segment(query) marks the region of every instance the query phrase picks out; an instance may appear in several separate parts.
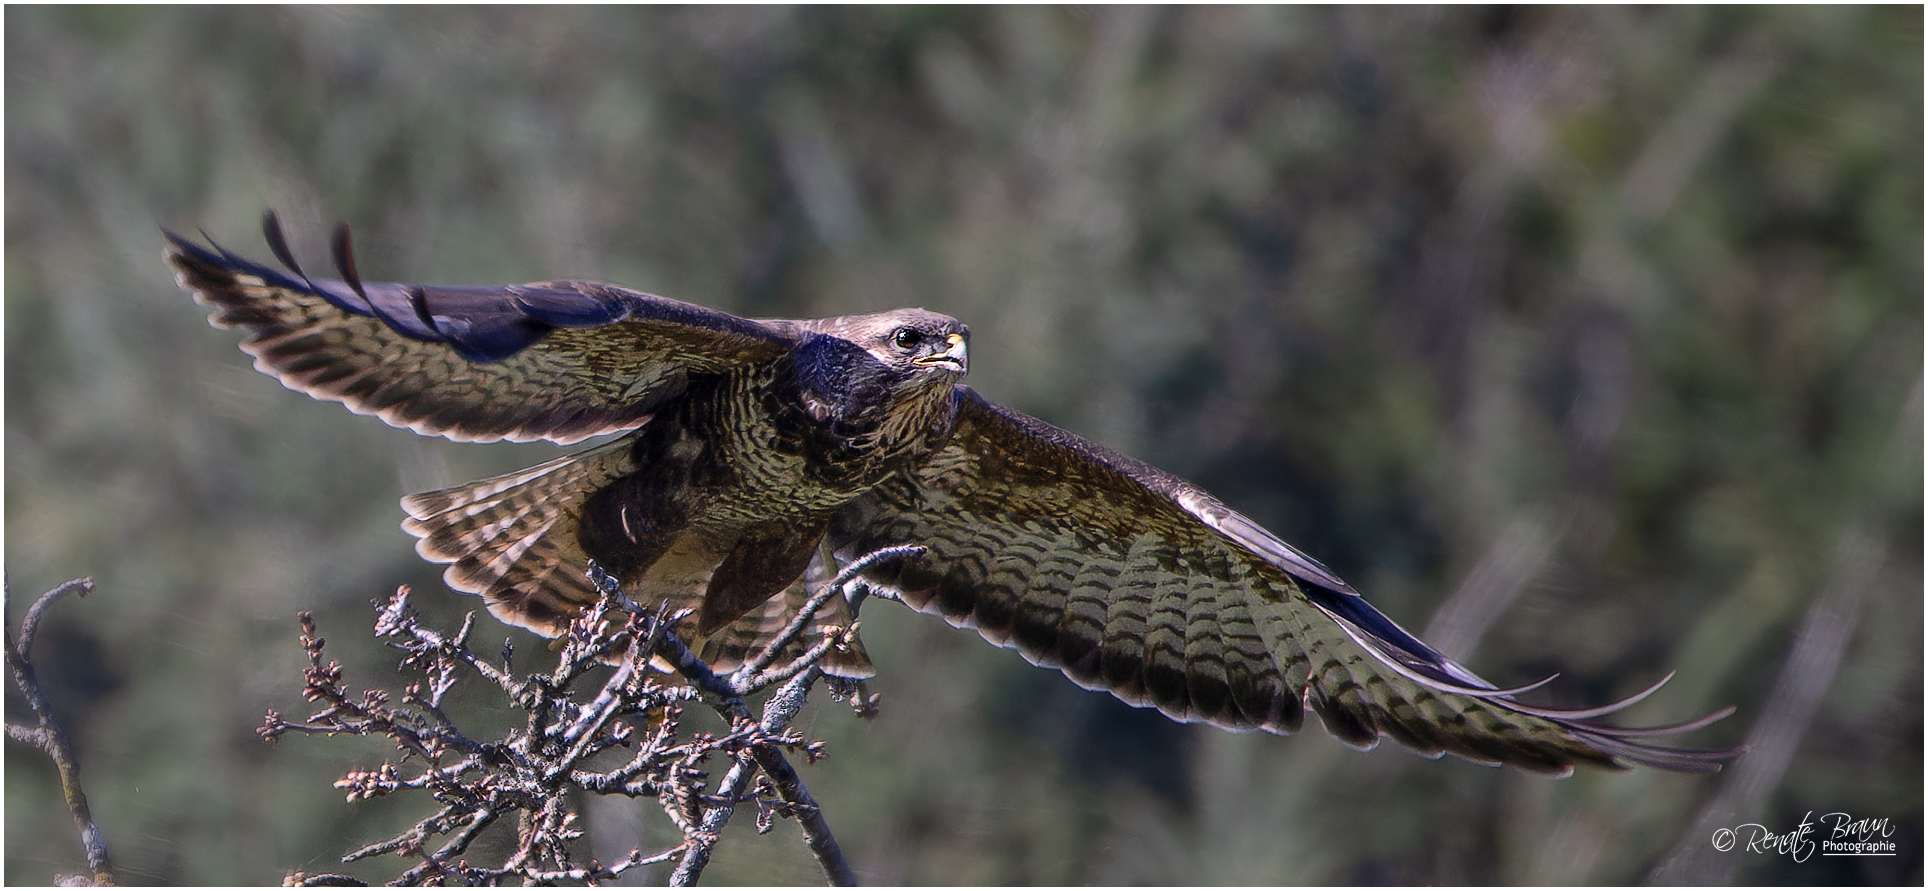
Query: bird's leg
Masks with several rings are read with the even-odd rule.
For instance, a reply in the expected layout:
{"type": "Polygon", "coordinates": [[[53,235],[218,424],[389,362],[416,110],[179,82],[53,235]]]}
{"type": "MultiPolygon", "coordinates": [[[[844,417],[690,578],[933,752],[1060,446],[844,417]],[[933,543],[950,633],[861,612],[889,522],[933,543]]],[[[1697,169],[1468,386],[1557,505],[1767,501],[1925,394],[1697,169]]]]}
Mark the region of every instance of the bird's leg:
{"type": "MultiPolygon", "coordinates": [[[[672,627],[681,616],[673,615],[667,617],[652,617],[647,639],[655,642],[653,655],[663,657],[699,691],[726,701],[736,699],[735,708],[743,708],[740,699],[745,694],[725,679],[719,676],[676,635],[672,627]]],[[[604,595],[640,616],[653,616],[652,612],[645,609],[623,594],[618,581],[591,559],[588,568],[588,576],[604,595]]]]}
{"type": "MultiPolygon", "coordinates": [[[[834,596],[842,591],[853,606],[862,596],[849,593],[854,589],[868,589],[868,585],[852,584],[858,575],[881,561],[922,556],[928,550],[915,544],[882,548],[863,555],[842,568],[829,582],[818,587],[786,625],[774,635],[757,658],[746,664],[730,677],[742,688],[758,688],[793,677],[841,642],[837,636],[827,636],[783,669],[768,675],[764,674],[780,653],[792,644],[812,622],[816,614],[834,596]]],[[[834,557],[824,553],[819,565],[834,565],[834,557]]],[[[853,622],[843,635],[855,635],[858,626],[853,622]]]]}
{"type": "MultiPolygon", "coordinates": [[[[738,670],[734,676],[747,679],[759,675],[773,664],[780,653],[797,640],[827,602],[847,585],[854,572],[848,566],[828,582],[821,585],[800,607],[790,621],[767,642],[758,656],[738,670]]],[[[828,649],[821,640],[806,656],[792,662],[813,661],[828,649]]],[[[823,552],[819,566],[833,565],[835,558],[823,552]]],[[[851,565],[860,569],[863,560],[851,565]]],[[[845,633],[855,633],[854,624],[845,633]]],[[[828,643],[833,646],[838,642],[828,638],[828,643]]]]}

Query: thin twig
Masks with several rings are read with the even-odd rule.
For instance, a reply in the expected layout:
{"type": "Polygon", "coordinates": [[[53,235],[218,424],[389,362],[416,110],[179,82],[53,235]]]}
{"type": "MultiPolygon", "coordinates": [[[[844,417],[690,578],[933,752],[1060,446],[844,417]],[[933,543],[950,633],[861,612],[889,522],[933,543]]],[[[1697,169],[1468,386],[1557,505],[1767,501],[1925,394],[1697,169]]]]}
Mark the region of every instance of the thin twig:
{"type": "Polygon", "coordinates": [[[95,590],[95,583],[91,577],[83,577],[69,580],[44,593],[32,603],[22,621],[18,641],[18,650],[23,660],[30,659],[32,646],[36,638],[39,624],[46,611],[52,604],[70,594],[84,598],[95,590]]]}

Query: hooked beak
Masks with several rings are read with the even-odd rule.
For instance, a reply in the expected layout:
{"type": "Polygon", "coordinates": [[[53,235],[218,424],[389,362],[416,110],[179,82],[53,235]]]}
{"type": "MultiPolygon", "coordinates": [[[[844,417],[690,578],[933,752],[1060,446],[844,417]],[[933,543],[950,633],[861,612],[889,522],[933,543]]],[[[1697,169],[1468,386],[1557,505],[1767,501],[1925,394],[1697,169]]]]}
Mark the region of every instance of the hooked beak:
{"type": "Polygon", "coordinates": [[[967,370],[968,362],[968,346],[962,334],[953,333],[946,338],[947,350],[939,354],[912,359],[912,364],[925,367],[946,366],[960,374],[967,370]]]}

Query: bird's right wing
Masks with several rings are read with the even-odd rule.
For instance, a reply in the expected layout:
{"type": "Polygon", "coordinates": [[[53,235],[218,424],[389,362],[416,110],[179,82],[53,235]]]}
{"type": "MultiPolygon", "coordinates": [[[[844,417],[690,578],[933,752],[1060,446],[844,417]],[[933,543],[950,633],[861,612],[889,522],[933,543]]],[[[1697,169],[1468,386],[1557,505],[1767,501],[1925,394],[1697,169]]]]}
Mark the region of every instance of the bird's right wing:
{"type": "Polygon", "coordinates": [[[597,283],[563,281],[504,286],[435,286],[359,281],[344,228],[337,236],[334,255],[342,280],[309,278],[294,262],[272,214],[264,222],[268,242],[286,270],[272,268],[168,233],[167,257],[182,287],[213,309],[211,325],[250,331],[241,348],[256,358],[255,367],[310,397],[341,402],[356,413],[374,415],[394,426],[461,441],[542,440],[565,443],[641,425],[666,400],[682,393],[689,376],[771,361],[790,348],[799,327],[786,321],[752,321],[686,303],[597,283]]]}

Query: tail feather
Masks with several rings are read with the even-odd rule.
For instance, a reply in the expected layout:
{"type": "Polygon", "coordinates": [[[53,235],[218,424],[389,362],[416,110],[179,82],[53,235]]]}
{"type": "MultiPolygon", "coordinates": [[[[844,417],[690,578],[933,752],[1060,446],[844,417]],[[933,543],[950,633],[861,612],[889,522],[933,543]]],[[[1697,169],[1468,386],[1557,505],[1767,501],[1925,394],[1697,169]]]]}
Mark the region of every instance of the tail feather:
{"type": "Polygon", "coordinates": [[[402,529],[418,537],[417,551],[425,560],[450,564],[443,577],[452,590],[481,595],[493,615],[505,622],[550,637],[560,636],[579,612],[601,596],[586,578],[588,560],[579,543],[577,533],[583,496],[636,469],[625,438],[586,451],[511,473],[455,487],[407,496],[401,504],[409,516],[402,529]]]}
{"type": "MultiPolygon", "coordinates": [[[[490,612],[500,620],[550,638],[561,636],[578,615],[602,596],[587,577],[589,557],[581,545],[578,533],[584,499],[613,481],[637,471],[628,438],[521,470],[450,488],[410,495],[401,501],[408,516],[401,527],[418,538],[416,550],[427,561],[448,564],[443,580],[453,590],[482,596],[490,612]]],[[[691,620],[678,630],[717,670],[728,671],[761,655],[771,635],[786,625],[802,604],[811,586],[800,579],[754,610],[702,640],[691,620]]],[[[870,677],[875,671],[861,643],[854,639],[826,654],[820,664],[828,674],[852,678],[870,677]]],[[[816,628],[779,655],[793,659],[835,627],[847,628],[855,621],[843,600],[834,597],[821,611],[816,628]]],[[[661,599],[650,591],[631,593],[648,606],[661,599]]],[[[694,594],[675,608],[700,608],[700,594],[694,594]]]]}

